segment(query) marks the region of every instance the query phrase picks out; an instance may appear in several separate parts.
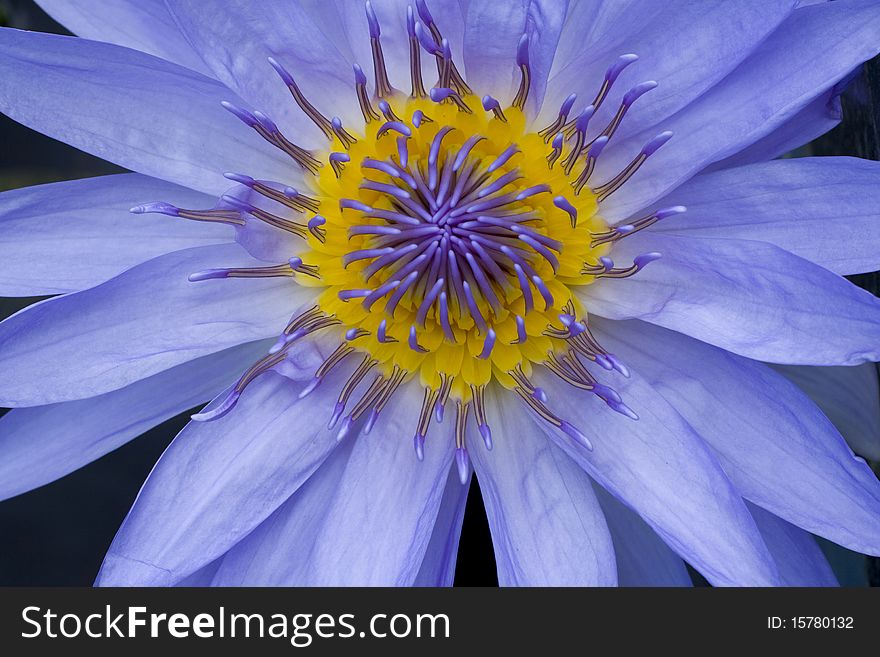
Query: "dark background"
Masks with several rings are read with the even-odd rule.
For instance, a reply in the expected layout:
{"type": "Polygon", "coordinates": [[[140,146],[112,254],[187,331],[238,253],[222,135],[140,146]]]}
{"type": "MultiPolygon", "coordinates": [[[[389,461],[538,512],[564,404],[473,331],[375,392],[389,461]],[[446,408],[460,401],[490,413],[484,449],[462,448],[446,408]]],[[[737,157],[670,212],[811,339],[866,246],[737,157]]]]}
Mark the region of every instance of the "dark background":
{"type": "MultiPolygon", "coordinates": [[[[91,585],[106,550],[154,462],[191,415],[189,411],[162,424],[110,454],[60,480],[0,504],[0,585],[91,585]]],[[[0,114],[0,190],[62,180],[114,173],[122,169],[25,128],[0,114]]],[[[880,137],[877,119],[880,112],[880,59],[869,63],[844,98],[845,121],[840,126],[801,151],[800,155],[855,155],[880,160],[880,137]]],[[[491,539],[476,479],[470,490],[456,573],[456,586],[497,586],[491,539]]],[[[821,542],[842,584],[850,586],[880,585],[880,561],[821,542]]],[[[47,32],[68,33],[29,0],[0,0],[0,25],[47,32]]],[[[0,319],[35,301],[35,299],[0,299],[0,319]]],[[[878,294],[880,279],[876,273],[851,277],[857,283],[878,294]]],[[[695,572],[695,582],[705,584],[695,572]]]]}

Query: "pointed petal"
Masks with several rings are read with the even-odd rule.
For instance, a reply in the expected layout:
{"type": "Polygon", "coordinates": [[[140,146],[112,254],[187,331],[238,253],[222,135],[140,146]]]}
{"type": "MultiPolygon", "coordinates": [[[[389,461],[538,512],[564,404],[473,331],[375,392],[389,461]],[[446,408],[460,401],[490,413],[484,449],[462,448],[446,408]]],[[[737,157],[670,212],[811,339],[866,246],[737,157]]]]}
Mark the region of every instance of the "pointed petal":
{"type": "Polygon", "coordinates": [[[190,422],[165,451],[148,478],[108,552],[96,583],[102,586],[166,586],[178,582],[225,553],[270,515],[311,476],[337,444],[334,433],[326,429],[327,414],[307,409],[330,409],[338,391],[330,380],[305,400],[296,400],[301,385],[270,371],[250,383],[233,412],[211,423],[190,422]]]}
{"type": "Polygon", "coordinates": [[[594,396],[539,371],[533,380],[547,392],[549,409],[585,434],[595,448],[590,452],[547,422],[536,420],[539,426],[596,481],[640,515],[667,544],[715,585],[752,586],[775,585],[778,581],[774,564],[744,503],[715,458],[689,425],[637,371],[631,368],[631,378],[614,380],[613,386],[640,417],[636,421],[613,411],[594,396]]]}
{"type": "MultiPolygon", "coordinates": [[[[624,218],[655,201],[710,164],[729,157],[755,143],[784,125],[816,98],[830,89],[860,64],[874,56],[880,49],[876,35],[880,27],[880,7],[872,0],[843,0],[799,8],[722,81],[695,99],[685,108],[662,122],[662,129],[674,132],[674,140],[654,155],[626,185],[625,192],[613,195],[603,205],[604,216],[613,221],[624,218]]],[[[596,181],[606,180],[621,169],[658,130],[652,126],[605,149],[596,170],[596,181]]]]}
{"type": "Polygon", "coordinates": [[[651,232],[637,236],[614,252],[624,261],[639,252],[658,251],[663,256],[627,280],[604,280],[584,288],[583,301],[593,313],[612,319],[640,319],[684,333],[746,357],[770,362],[816,365],[849,365],[880,360],[880,299],[825,269],[767,243],[733,238],[689,237],[651,232]]]}
{"type": "Polygon", "coordinates": [[[0,499],[6,499],[55,480],[97,459],[175,415],[209,400],[227,387],[271,346],[271,342],[261,341],[241,345],[187,362],[109,393],[85,399],[42,406],[14,409],[0,418],[0,499]]]}
{"type": "Polygon", "coordinates": [[[594,484],[596,496],[602,508],[613,542],[617,565],[618,585],[622,587],[689,587],[693,585],[683,560],[671,550],[641,518],[598,484],[594,484]]]}
{"type": "Polygon", "coordinates": [[[511,392],[494,388],[487,390],[487,416],[497,438],[490,453],[477,438],[470,441],[469,449],[480,484],[492,534],[500,586],[613,586],[617,583],[615,557],[610,535],[589,478],[578,466],[539,431],[530,426],[530,417],[511,392]]]}
{"type": "Polygon", "coordinates": [[[866,363],[860,366],[837,367],[773,366],[776,370],[794,383],[810,397],[835,426],[852,449],[858,454],[873,461],[880,461],[880,389],[876,364],[866,363]]]}
{"type": "Polygon", "coordinates": [[[231,242],[235,238],[229,226],[204,224],[160,215],[134,216],[128,210],[141,202],[161,199],[185,208],[212,207],[214,200],[209,196],[138,174],[120,174],[80,180],[68,181],[8,191],[0,194],[0,296],[34,296],[72,292],[88,288],[103,282],[133,266],[169,252],[196,246],[231,242]]]}
{"type": "Polygon", "coordinates": [[[639,322],[595,322],[598,339],[609,349],[637,369],[715,451],[732,482],[744,497],[801,527],[862,553],[880,554],[880,482],[864,462],[856,459],[837,431],[808,398],[792,384],[762,364],[736,356],[670,331],[639,322]]]}
{"type": "Polygon", "coordinates": [[[452,587],[454,580],[456,563],[465,511],[471,481],[470,476],[466,484],[462,484],[456,471],[450,470],[434,529],[420,569],[413,586],[452,587]]]}
{"type": "Polygon", "coordinates": [[[0,112],[31,128],[128,169],[214,195],[222,194],[231,184],[221,174],[246,168],[254,177],[284,181],[294,169],[292,162],[219,105],[223,99],[245,107],[244,102],[220,82],[153,56],[109,44],[82,39],[2,28],[0,34],[0,112]]]}
{"type": "Polygon", "coordinates": [[[146,262],[97,287],[34,304],[0,323],[0,368],[4,373],[0,387],[0,406],[32,406],[88,397],[114,390],[184,362],[246,342],[270,337],[283,330],[292,310],[312,299],[314,293],[288,279],[227,279],[197,282],[188,281],[188,274],[213,267],[253,264],[237,244],[199,247],[176,252],[146,262]]]}
{"type": "Polygon", "coordinates": [[[880,242],[880,163],[851,157],[812,157],[781,160],[750,165],[697,176],[660,202],[659,207],[686,205],[687,212],[660,222],[655,230],[690,237],[734,238],[767,242],[842,275],[880,270],[880,257],[875,246],[880,242]]]}
{"type": "Polygon", "coordinates": [[[776,563],[784,586],[796,586],[835,587],[839,584],[829,564],[815,540],[806,532],[757,506],[749,504],[749,508],[776,563]]]}
{"type": "Polygon", "coordinates": [[[148,53],[205,74],[210,72],[201,59],[177,28],[163,0],[89,0],[85,2],[73,0],[36,0],[42,9],[73,33],[85,39],[103,41],[148,53]]]}

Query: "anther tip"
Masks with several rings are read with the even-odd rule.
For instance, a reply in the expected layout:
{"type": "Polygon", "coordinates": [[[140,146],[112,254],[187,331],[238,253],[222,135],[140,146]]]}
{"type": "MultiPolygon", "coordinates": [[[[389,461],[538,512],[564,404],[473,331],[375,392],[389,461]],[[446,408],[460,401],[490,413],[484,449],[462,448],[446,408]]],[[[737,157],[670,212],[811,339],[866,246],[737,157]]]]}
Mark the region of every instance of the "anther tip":
{"type": "Polygon", "coordinates": [[[425,437],[419,434],[416,434],[413,439],[414,450],[417,458],[420,462],[424,460],[424,447],[425,437]]]}
{"type": "Polygon", "coordinates": [[[517,66],[528,66],[529,62],[529,37],[528,33],[523,33],[520,38],[517,47],[516,62],[517,66]]]}
{"type": "Polygon", "coordinates": [[[479,431],[483,440],[487,450],[492,450],[493,446],[493,441],[492,437],[491,430],[488,424],[479,425],[479,431]]]}
{"type": "Polygon", "coordinates": [[[662,254],[658,252],[647,252],[649,253],[640,254],[634,258],[634,264],[640,269],[648,264],[661,258],[662,254]]]}
{"type": "Polygon", "coordinates": [[[269,56],[267,60],[285,84],[292,87],[295,83],[291,74],[273,57],[269,56]]]}
{"type": "Polygon", "coordinates": [[[590,440],[578,429],[566,421],[562,421],[559,428],[565,433],[574,439],[579,444],[588,450],[593,452],[593,446],[590,440]]]}
{"type": "Polygon", "coordinates": [[[246,186],[250,186],[254,184],[255,180],[251,177],[246,175],[232,172],[227,172],[223,174],[225,178],[234,182],[237,182],[246,186]]]}
{"type": "Polygon", "coordinates": [[[353,70],[355,77],[356,84],[361,85],[365,85],[367,81],[366,75],[363,70],[356,62],[353,66],[353,70]]]}
{"type": "Polygon", "coordinates": [[[456,448],[454,456],[459,477],[460,482],[463,486],[467,483],[470,472],[470,464],[468,454],[466,449],[462,447],[463,448],[456,448]]]}
{"type": "Polygon", "coordinates": [[[379,23],[371,3],[370,0],[365,0],[365,11],[368,23],[370,36],[372,38],[379,38],[381,33],[379,23]]]}
{"type": "Polygon", "coordinates": [[[164,202],[153,202],[132,207],[129,211],[134,214],[142,214],[153,213],[164,214],[170,216],[179,216],[179,208],[168,203],[164,202]]]}

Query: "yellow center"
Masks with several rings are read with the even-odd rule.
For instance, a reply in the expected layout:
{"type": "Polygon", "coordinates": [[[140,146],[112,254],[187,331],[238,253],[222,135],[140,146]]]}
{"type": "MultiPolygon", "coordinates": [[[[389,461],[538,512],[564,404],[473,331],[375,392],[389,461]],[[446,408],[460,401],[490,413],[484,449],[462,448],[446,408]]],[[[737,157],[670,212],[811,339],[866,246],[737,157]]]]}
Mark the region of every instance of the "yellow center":
{"type": "MultiPolygon", "coordinates": [[[[312,235],[302,261],[318,266],[319,278],[296,277],[301,284],[325,287],[318,298],[320,309],[340,320],[344,328],[365,329],[349,343],[359,351],[370,354],[382,372],[389,376],[395,365],[409,373],[418,373],[423,385],[436,389],[445,377],[454,377],[451,394],[459,399],[470,395],[471,386],[483,386],[493,379],[510,388],[517,385],[509,373],[519,366],[526,375],[531,375],[532,364],[548,360],[548,354],[562,354],[570,349],[565,340],[547,335],[548,326],[563,330],[560,314],[586,316],[572,289],[593,282],[595,275],[582,273],[585,262],[595,262],[608,251],[609,244],[593,245],[591,235],[609,230],[597,213],[597,199],[587,186],[576,195],[560,161],[548,167],[548,146],[539,134],[526,131],[526,119],[515,106],[504,110],[505,121],[484,112],[465,113],[454,104],[402,97],[389,102],[395,114],[410,127],[415,112],[421,110],[430,120],[413,129],[407,143],[409,168],[420,165],[424,172],[434,136],[444,125],[453,128],[443,139],[440,161],[454,156],[469,137],[476,134],[485,137],[472,148],[471,157],[489,163],[515,143],[520,151],[492,173],[493,180],[517,168],[522,176],[505,187],[506,193],[546,184],[552,191],[529,196],[509,207],[535,214],[527,228],[559,243],[556,271],[549,261],[538,256],[529,262],[553,297],[550,307],[537,288],[532,285],[533,309],[528,313],[522,289],[511,272],[508,286],[495,286],[500,306],[493,307],[477,289],[474,293],[476,305],[497,338],[490,353],[482,359],[487,334],[454,296],[450,297],[448,315],[454,341],[442,330],[437,303],[432,306],[423,322],[417,322],[417,311],[427,292],[423,284],[410,287],[390,314],[384,301],[366,305],[361,298],[341,300],[340,291],[379,287],[394,275],[382,269],[368,280],[364,272],[372,260],[343,261],[347,253],[376,247],[376,235],[349,233],[355,225],[389,225],[383,219],[369,218],[356,209],[340,209],[339,199],[354,199],[375,208],[392,210],[392,198],[383,192],[361,188],[366,180],[394,185],[391,175],[360,165],[366,159],[384,161],[398,159],[397,133],[391,130],[377,137],[384,120],[368,122],[363,136],[347,150],[351,160],[338,175],[326,165],[307,192],[320,200],[325,232],[323,242],[312,235]],[[577,212],[577,225],[573,228],[569,213],[553,204],[556,196],[564,196],[577,212]],[[412,349],[408,338],[415,324],[421,350],[412,349]],[[523,317],[526,339],[520,342],[516,316],[523,317]],[[384,319],[387,342],[379,342],[379,326],[384,319]]],[[[479,107],[479,98],[469,97],[463,100],[471,107],[479,107]]],[[[343,151],[343,145],[337,140],[332,150],[343,151]]]]}

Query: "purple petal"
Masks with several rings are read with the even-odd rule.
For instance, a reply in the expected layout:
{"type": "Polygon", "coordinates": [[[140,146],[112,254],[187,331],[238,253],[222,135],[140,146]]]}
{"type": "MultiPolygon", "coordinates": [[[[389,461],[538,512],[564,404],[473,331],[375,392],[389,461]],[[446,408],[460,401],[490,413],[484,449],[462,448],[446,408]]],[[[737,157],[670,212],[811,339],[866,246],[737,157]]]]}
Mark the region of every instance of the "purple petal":
{"type": "Polygon", "coordinates": [[[232,242],[233,232],[230,227],[183,220],[158,214],[134,218],[128,210],[134,205],[148,200],[163,199],[183,207],[211,207],[215,201],[211,197],[155,179],[135,174],[121,174],[88,179],[62,182],[8,191],[0,195],[0,294],[7,296],[32,296],[73,292],[97,285],[140,263],[169,252],[202,245],[232,242]]]}
{"type": "Polygon", "coordinates": [[[313,292],[287,279],[228,279],[190,284],[188,274],[218,265],[231,266],[254,264],[238,245],[215,245],[184,250],[153,259],[93,288],[35,304],[0,323],[0,368],[5,373],[0,384],[0,406],[29,406],[85,398],[114,390],[179,364],[241,343],[271,337],[281,331],[289,319],[290,310],[313,299],[313,292]]]}
{"type": "Polygon", "coordinates": [[[852,365],[871,360],[880,360],[880,299],[825,269],[767,243],[731,238],[694,238],[651,232],[633,236],[628,244],[621,245],[621,253],[637,254],[647,247],[661,251],[665,256],[626,281],[604,280],[585,288],[584,302],[595,314],[612,319],[639,318],[683,333],[747,357],[770,362],[823,365],[852,365]]]}

